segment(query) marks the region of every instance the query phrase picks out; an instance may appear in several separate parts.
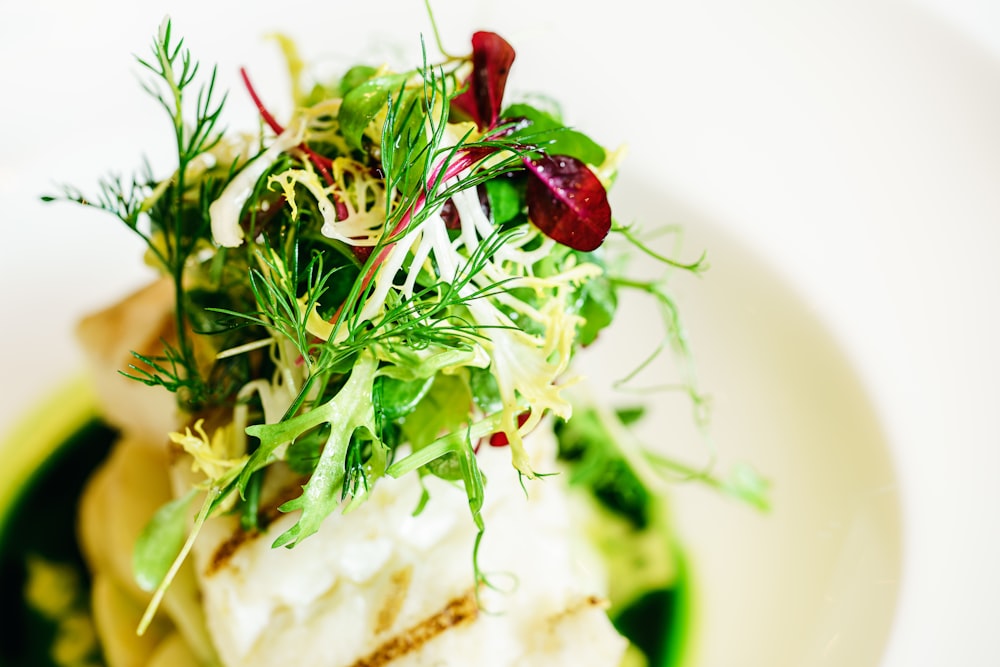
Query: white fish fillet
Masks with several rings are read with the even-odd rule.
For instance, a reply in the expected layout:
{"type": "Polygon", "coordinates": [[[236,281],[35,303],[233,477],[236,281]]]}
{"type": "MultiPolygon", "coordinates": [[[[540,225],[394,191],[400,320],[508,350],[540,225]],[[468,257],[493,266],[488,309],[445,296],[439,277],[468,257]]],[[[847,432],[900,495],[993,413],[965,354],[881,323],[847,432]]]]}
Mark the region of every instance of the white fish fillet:
{"type": "MultiPolygon", "coordinates": [[[[432,500],[420,515],[412,516],[422,491],[417,476],[380,480],[370,498],[353,512],[329,517],[320,531],[292,549],[272,549],[269,543],[295,520],[286,516],[272,524],[267,534],[242,544],[222,562],[213,559],[236,529],[231,520],[218,522],[204,533],[195,554],[209,628],[223,662],[229,667],[273,666],[291,659],[322,667],[437,666],[526,667],[532,665],[612,666],[619,664],[626,645],[606,616],[601,573],[585,568],[589,561],[572,528],[563,482],[556,477],[526,483],[530,495],[526,499],[506,449],[482,447],[478,458],[488,481],[484,516],[487,528],[480,554],[480,566],[497,589],[482,588],[478,608],[473,586],[472,553],[475,531],[463,489],[436,478],[425,478],[432,500]]],[[[553,470],[553,435],[540,429],[526,442],[536,453],[536,470],[553,470]]]]}

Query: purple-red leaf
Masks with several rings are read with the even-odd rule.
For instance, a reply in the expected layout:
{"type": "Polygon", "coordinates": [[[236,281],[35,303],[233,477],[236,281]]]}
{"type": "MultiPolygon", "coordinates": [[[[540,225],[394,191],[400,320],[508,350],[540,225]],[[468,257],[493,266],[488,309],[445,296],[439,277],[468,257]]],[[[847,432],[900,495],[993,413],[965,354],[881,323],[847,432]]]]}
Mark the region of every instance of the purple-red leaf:
{"type": "Polygon", "coordinates": [[[595,174],[581,160],[568,156],[550,156],[544,154],[534,159],[523,161],[531,174],[527,182],[526,195],[529,217],[533,223],[554,240],[576,250],[588,252],[599,247],[609,232],[611,224],[611,211],[605,188],[595,174]]]}
{"type": "Polygon", "coordinates": [[[496,33],[480,31],[472,35],[472,56],[473,70],[468,82],[468,89],[454,99],[453,104],[475,121],[480,130],[497,125],[508,74],[515,55],[513,47],[496,33]]]}

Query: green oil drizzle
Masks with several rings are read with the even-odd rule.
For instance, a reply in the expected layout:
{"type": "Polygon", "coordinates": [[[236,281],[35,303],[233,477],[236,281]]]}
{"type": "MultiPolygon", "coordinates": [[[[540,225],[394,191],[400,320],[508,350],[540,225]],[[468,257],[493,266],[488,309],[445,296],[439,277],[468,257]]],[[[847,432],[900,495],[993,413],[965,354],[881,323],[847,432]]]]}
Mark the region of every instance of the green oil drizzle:
{"type": "Polygon", "coordinates": [[[670,586],[646,591],[611,619],[616,629],[644,654],[648,667],[681,667],[685,660],[690,617],[690,583],[683,554],[676,553],[677,573],[670,586]]]}
{"type": "Polygon", "coordinates": [[[115,432],[96,420],[88,424],[58,447],[27,480],[11,505],[0,509],[4,514],[0,536],[0,608],[5,609],[0,644],[0,665],[7,667],[64,667],[68,664],[85,665],[101,665],[100,656],[94,651],[84,655],[72,655],[75,650],[68,642],[85,641],[86,628],[79,625],[85,623],[89,597],[89,578],[76,538],[76,509],[79,497],[90,474],[107,455],[116,436],[115,432]],[[51,610],[29,604],[27,598],[30,564],[40,564],[60,572],[62,582],[77,589],[63,591],[67,598],[56,618],[51,610]]]}

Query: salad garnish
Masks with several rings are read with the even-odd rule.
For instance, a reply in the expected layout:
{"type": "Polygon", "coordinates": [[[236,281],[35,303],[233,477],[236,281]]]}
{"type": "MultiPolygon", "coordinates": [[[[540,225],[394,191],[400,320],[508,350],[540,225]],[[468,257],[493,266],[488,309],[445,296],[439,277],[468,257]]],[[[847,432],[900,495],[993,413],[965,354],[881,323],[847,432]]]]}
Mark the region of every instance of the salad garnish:
{"type": "MultiPolygon", "coordinates": [[[[135,354],[126,376],[174,392],[184,426],[168,438],[189,457],[201,482],[157,512],[135,547],[134,566],[139,585],[155,594],[139,631],[145,627],[206,520],[220,512],[239,512],[245,531],[263,531],[259,494],[264,478],[278,464],[301,476],[301,493],[278,509],[298,513],[297,522],[273,540],[273,547],[293,547],[314,533],[331,514],[358,506],[383,476],[434,475],[463,486],[480,540],[485,528],[480,512],[488,486],[475,459],[480,446],[505,446],[528,494],[528,481],[558,472],[533,468],[522,438],[546,420],[556,421],[565,462],[585,462],[570,477],[643,526],[635,500],[658,492],[665,472],[705,480],[764,506],[764,489],[755,476],[736,486],[616,440],[622,414],[585,407],[578,418],[566,390],[579,381],[570,362],[614,318],[619,290],[634,289],[652,295],[665,314],[667,345],[687,359],[687,345],[662,279],[630,278],[603,246],[609,238],[655,258],[667,268],[699,273],[705,269],[704,257],[688,264],[653,251],[637,228],[615,222],[608,199],[622,151],[610,151],[564,122],[558,108],[505,100],[506,81],[516,55],[512,46],[494,32],[476,32],[467,55],[442,57],[401,72],[379,64],[358,64],[336,81],[305,82],[292,42],[282,41],[293,78],[295,110],[288,119],[277,120],[244,70],[244,88],[261,113],[261,131],[255,135],[226,134],[220,125],[226,96],[216,91],[216,71],[203,73],[166,19],[153,40],[152,59],[138,61],[150,78],[143,85],[166,112],[177,148],[177,164],[167,177],[157,177],[148,163],[134,178],[108,177],[93,198],[71,187],[46,200],[67,200],[108,211],[144,240],[149,261],[174,284],[176,326],[159,355],[135,354]]],[[[699,408],[705,401],[690,378],[683,386],[699,408]]]]}

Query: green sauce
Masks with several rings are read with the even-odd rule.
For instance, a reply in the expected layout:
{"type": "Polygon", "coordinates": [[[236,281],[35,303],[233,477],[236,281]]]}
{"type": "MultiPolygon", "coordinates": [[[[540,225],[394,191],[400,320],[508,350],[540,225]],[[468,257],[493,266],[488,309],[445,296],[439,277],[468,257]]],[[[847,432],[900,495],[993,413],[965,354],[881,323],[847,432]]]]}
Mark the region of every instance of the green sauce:
{"type": "Polygon", "coordinates": [[[8,507],[0,536],[0,608],[4,609],[0,662],[5,667],[64,667],[68,664],[102,665],[94,644],[87,649],[89,580],[76,538],[76,506],[87,478],[108,453],[117,433],[99,422],[91,422],[62,444],[28,480],[12,505],[8,507]]]}
{"type": "Polygon", "coordinates": [[[649,667],[678,667],[683,661],[688,617],[688,597],[690,592],[685,569],[682,564],[672,587],[649,590],[643,594],[612,618],[615,627],[624,636],[642,653],[649,667]]]}
{"type": "Polygon", "coordinates": [[[684,663],[690,613],[690,588],[685,557],[674,541],[666,499],[648,489],[614,440],[614,432],[641,417],[643,411],[635,409],[602,410],[593,406],[575,410],[572,420],[555,422],[555,432],[559,446],[559,458],[565,466],[571,492],[578,503],[586,536],[604,561],[608,576],[609,613],[616,629],[632,643],[622,667],[678,667],[684,663]]]}

